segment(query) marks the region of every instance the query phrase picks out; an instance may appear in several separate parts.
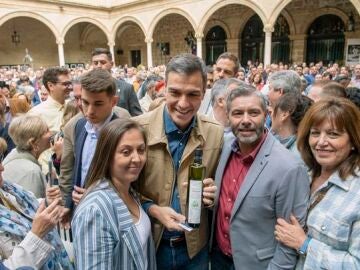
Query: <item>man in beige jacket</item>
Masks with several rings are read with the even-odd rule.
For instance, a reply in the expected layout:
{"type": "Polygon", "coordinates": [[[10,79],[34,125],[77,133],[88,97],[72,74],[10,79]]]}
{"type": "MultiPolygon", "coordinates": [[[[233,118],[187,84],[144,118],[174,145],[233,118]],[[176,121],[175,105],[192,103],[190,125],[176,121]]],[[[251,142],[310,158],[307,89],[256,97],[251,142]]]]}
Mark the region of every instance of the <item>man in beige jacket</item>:
{"type": "Polygon", "coordinates": [[[213,179],[222,145],[223,137],[223,130],[220,125],[205,116],[197,114],[203,97],[206,85],[206,70],[203,61],[199,58],[190,54],[184,54],[172,58],[166,68],[166,84],[165,103],[147,114],[142,115],[135,118],[143,127],[146,131],[148,143],[147,161],[138,182],[138,188],[143,200],[143,207],[153,219],[152,230],[157,249],[157,269],[179,269],[183,267],[187,269],[208,269],[208,251],[207,247],[208,237],[208,208],[212,205],[216,189],[213,179]],[[186,209],[188,173],[189,167],[194,159],[194,152],[197,147],[201,147],[203,151],[203,163],[206,167],[206,174],[203,184],[203,206],[200,227],[189,232],[185,232],[178,224],[184,222],[186,209]]]}

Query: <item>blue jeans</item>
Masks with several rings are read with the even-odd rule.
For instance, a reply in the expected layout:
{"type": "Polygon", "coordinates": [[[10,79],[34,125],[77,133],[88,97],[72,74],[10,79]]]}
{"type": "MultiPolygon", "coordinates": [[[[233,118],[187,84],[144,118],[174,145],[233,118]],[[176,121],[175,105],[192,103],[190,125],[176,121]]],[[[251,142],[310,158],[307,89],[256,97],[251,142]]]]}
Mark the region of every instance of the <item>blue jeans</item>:
{"type": "Polygon", "coordinates": [[[157,269],[162,270],[162,269],[171,270],[179,270],[177,269],[186,270],[209,270],[209,262],[208,247],[207,245],[202,249],[200,251],[196,256],[191,259],[189,258],[186,244],[185,240],[183,245],[172,247],[165,243],[160,243],[156,256],[157,264],[157,269]]]}
{"type": "Polygon", "coordinates": [[[216,246],[217,247],[214,247],[212,252],[211,255],[211,270],[235,270],[234,264],[232,259],[223,254],[220,249],[216,246]]]}

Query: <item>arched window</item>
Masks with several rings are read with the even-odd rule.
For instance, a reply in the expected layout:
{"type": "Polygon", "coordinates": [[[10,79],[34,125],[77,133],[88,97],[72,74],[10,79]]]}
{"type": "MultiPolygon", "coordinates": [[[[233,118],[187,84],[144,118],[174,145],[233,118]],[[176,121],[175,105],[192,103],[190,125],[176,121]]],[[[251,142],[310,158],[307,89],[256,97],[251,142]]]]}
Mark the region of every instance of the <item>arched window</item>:
{"type": "Polygon", "coordinates": [[[255,14],[248,21],[245,26],[241,36],[241,62],[243,66],[246,66],[247,60],[251,60],[254,62],[263,62],[264,47],[265,35],[263,29],[263,24],[259,16],[255,14]]]}
{"type": "Polygon", "coordinates": [[[286,63],[290,63],[290,44],[289,35],[290,33],[289,26],[284,16],[280,15],[277,20],[274,26],[274,31],[272,35],[272,62],[275,63],[279,63],[280,61],[286,63]]]}
{"type": "Polygon", "coordinates": [[[226,45],[226,41],[227,37],[225,32],[223,28],[219,26],[213,26],[208,32],[206,36],[206,64],[213,64],[217,61],[218,56],[227,50],[226,45]]]}
{"type": "Polygon", "coordinates": [[[345,42],[344,33],[344,23],[338,16],[334,15],[324,15],[319,17],[313,22],[309,28],[308,32],[307,47],[307,55],[306,59],[308,63],[312,62],[316,62],[322,60],[326,65],[330,62],[338,62],[343,60],[344,56],[344,40],[345,42]]]}

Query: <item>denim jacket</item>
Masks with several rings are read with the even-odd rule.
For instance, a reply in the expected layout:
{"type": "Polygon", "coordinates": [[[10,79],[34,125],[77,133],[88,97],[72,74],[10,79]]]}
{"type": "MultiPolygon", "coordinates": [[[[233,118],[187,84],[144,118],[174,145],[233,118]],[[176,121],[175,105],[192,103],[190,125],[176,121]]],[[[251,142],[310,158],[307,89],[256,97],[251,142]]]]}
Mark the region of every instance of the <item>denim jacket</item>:
{"type": "MultiPolygon", "coordinates": [[[[302,269],[306,270],[315,269],[330,269],[343,270],[360,269],[360,177],[349,176],[345,181],[340,178],[336,171],[314,195],[313,193],[311,200],[313,200],[316,195],[322,188],[326,188],[331,185],[325,196],[309,213],[307,223],[309,236],[313,238],[309,244],[306,257],[301,256],[296,269],[302,269]]],[[[356,174],[359,175],[359,169],[356,174]]]]}

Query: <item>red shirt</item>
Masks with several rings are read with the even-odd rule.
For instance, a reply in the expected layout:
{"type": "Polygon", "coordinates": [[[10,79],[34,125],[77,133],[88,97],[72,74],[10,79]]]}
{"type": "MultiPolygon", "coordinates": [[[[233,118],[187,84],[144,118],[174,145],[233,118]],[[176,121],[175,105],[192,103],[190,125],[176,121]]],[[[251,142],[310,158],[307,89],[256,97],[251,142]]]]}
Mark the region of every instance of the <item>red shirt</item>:
{"type": "Polygon", "coordinates": [[[216,235],[217,243],[221,251],[228,256],[232,255],[230,239],[230,223],[231,213],[236,199],[241,186],[254,160],[266,137],[267,133],[264,133],[259,143],[251,153],[245,156],[241,154],[237,142],[234,142],[232,146],[232,152],[225,168],[220,191],[219,202],[217,213],[216,228],[216,235]]]}

